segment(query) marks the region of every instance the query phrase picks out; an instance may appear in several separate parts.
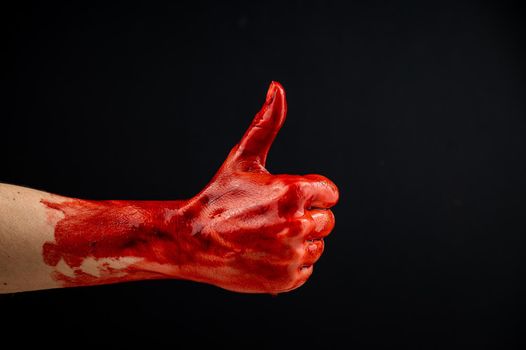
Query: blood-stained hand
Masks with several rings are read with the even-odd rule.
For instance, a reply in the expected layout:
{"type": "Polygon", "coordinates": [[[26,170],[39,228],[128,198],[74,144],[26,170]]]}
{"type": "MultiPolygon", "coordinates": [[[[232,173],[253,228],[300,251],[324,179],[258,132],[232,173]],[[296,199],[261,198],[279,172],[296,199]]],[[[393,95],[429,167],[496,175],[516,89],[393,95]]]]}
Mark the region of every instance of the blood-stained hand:
{"type": "Polygon", "coordinates": [[[287,108],[284,89],[274,81],[270,86],[265,103],[240,141],[232,150],[210,183],[196,197],[183,201],[92,201],[73,199],[53,202],[42,201],[51,211],[50,216],[55,226],[55,241],[46,243],[43,248],[44,261],[55,268],[53,277],[67,286],[99,284],[142,279],[165,278],[176,278],[208,283],[233,291],[255,293],[279,293],[294,289],[302,285],[312,273],[313,266],[324,250],[324,239],[334,227],[334,217],[329,208],[338,201],[338,190],[331,181],[320,175],[272,175],[265,168],[267,154],[286,117],[287,108]]]}

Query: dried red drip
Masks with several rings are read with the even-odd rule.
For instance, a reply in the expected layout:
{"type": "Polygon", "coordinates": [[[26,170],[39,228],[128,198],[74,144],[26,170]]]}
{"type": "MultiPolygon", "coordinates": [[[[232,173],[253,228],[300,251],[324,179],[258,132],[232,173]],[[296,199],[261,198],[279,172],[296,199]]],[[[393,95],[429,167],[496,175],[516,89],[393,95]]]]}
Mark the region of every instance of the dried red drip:
{"type": "Polygon", "coordinates": [[[338,198],[337,187],[329,180],[319,175],[296,176],[292,175],[270,175],[264,166],[268,150],[285,119],[286,103],[283,88],[274,82],[268,92],[266,102],[239,144],[235,146],[214,178],[197,196],[187,201],[93,201],[73,199],[60,202],[42,201],[48,208],[62,212],[64,216],[55,226],[55,241],[44,243],[42,256],[47,265],[57,266],[62,259],[74,272],[74,277],[55,270],[54,277],[68,286],[97,284],[156,278],[180,278],[209,283],[231,290],[246,292],[263,292],[276,293],[296,288],[305,282],[312,272],[312,267],[323,251],[323,239],[334,227],[334,217],[328,208],[335,204],[338,198]],[[137,258],[130,266],[113,267],[106,259],[137,258]],[[82,264],[89,258],[98,262],[97,271],[86,271],[82,264]]]}

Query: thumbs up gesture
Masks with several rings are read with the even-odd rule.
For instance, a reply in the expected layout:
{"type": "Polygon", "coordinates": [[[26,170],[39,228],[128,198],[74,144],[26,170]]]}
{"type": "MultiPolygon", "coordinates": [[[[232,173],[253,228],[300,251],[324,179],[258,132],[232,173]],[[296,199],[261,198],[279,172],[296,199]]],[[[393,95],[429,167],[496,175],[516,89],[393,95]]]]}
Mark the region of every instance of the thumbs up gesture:
{"type": "Polygon", "coordinates": [[[324,237],[328,235],[334,226],[334,217],[329,208],[338,201],[338,188],[328,179],[320,175],[273,175],[266,170],[265,165],[268,152],[286,117],[287,107],[284,89],[278,82],[271,82],[265,103],[240,141],[232,150],[210,183],[183,207],[184,217],[189,217],[188,234],[192,236],[193,258],[178,270],[179,277],[214,284],[233,291],[278,293],[294,289],[302,285],[312,273],[314,264],[320,257],[324,249],[324,237]]]}
{"type": "Polygon", "coordinates": [[[287,109],[284,90],[280,84],[272,82],[265,103],[240,141],[232,150],[210,183],[192,199],[180,201],[97,201],[48,196],[40,201],[48,209],[54,230],[54,240],[43,243],[42,252],[44,263],[52,268],[52,278],[62,286],[81,286],[146,279],[175,278],[208,283],[233,291],[253,293],[277,293],[292,290],[303,284],[312,273],[313,266],[324,250],[324,239],[334,227],[334,217],[329,208],[338,201],[338,190],[331,181],[320,175],[273,175],[266,170],[265,165],[268,151],[285,119],[287,109]]]}

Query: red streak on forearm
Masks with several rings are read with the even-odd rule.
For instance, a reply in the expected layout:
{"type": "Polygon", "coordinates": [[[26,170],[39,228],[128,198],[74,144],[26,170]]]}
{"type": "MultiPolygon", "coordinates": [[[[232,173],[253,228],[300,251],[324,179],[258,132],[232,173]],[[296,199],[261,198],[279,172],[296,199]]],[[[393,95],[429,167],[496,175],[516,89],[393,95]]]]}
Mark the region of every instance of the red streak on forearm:
{"type": "MultiPolygon", "coordinates": [[[[142,271],[133,264],[118,272],[107,263],[102,268],[100,277],[91,275],[82,270],[81,266],[84,260],[89,257],[96,259],[109,258],[138,257],[148,259],[152,261],[167,262],[177,250],[172,246],[183,241],[171,236],[162,229],[166,227],[171,213],[177,211],[180,207],[182,202],[174,201],[153,202],[125,201],[93,201],[73,199],[61,202],[42,201],[48,208],[58,210],[65,216],[55,224],[55,241],[45,243],[43,247],[43,255],[45,263],[51,266],[56,266],[61,258],[73,270],[76,276],[72,277],[56,271],[55,277],[69,285],[81,285],[116,282],[148,277],[155,278],[155,274],[142,271]]],[[[178,232],[186,238],[188,230],[183,225],[178,232]]]]}

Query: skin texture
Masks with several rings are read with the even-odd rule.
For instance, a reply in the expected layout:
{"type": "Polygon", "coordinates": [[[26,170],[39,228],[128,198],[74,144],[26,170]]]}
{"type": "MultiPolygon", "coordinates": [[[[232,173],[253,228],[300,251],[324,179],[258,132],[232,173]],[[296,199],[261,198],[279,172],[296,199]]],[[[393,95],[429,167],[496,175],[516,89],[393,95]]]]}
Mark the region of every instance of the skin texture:
{"type": "Polygon", "coordinates": [[[44,241],[41,249],[43,262],[50,270],[51,279],[59,286],[82,286],[148,279],[171,278],[184,279],[212,284],[233,291],[251,293],[278,293],[292,290],[302,285],[312,273],[313,266],[324,250],[324,239],[334,227],[334,217],[329,208],[338,201],[338,190],[331,181],[320,175],[272,175],[265,168],[267,153],[285,119],[287,108],[284,89],[274,81],[269,88],[265,103],[241,140],[232,150],[210,183],[192,199],[180,201],[95,201],[43,195],[39,203],[45,210],[48,224],[54,228],[53,239],[44,241]]]}

